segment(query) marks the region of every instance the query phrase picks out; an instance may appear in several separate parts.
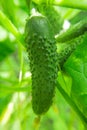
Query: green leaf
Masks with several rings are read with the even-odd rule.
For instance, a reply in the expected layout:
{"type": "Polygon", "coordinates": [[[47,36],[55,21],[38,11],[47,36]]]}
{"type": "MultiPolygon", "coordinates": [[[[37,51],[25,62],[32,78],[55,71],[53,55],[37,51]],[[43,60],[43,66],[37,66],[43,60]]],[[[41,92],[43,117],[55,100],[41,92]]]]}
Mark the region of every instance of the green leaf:
{"type": "Polygon", "coordinates": [[[83,19],[87,17],[87,11],[80,11],[77,15],[76,14],[74,18],[73,16],[70,20],[70,22],[72,25],[75,24],[83,19]]]}
{"type": "Polygon", "coordinates": [[[87,17],[85,17],[85,18],[81,20],[75,24],[70,27],[67,31],[60,33],[56,38],[57,43],[58,42],[62,42],[61,43],[69,41],[80,36],[85,34],[87,31],[87,17]]]}
{"type": "Polygon", "coordinates": [[[11,99],[12,95],[10,94],[6,96],[5,96],[2,98],[0,98],[0,116],[4,110],[7,106],[11,99]]]}
{"type": "Polygon", "coordinates": [[[13,43],[11,43],[10,39],[6,38],[8,39],[3,40],[5,41],[0,41],[0,63],[2,61],[8,56],[12,53],[14,52],[15,48],[13,43]]]}
{"type": "Polygon", "coordinates": [[[83,42],[71,56],[65,64],[64,67],[68,73],[69,73],[72,78],[71,96],[81,111],[83,112],[84,116],[86,116],[87,118],[87,33],[83,41],[83,42]]]}
{"type": "Polygon", "coordinates": [[[16,5],[15,5],[13,0],[8,0],[8,2],[7,2],[3,0],[0,1],[0,6],[3,11],[6,15],[8,18],[9,16],[9,18],[12,22],[16,24],[17,19],[16,21],[15,11],[17,10],[17,9],[16,5]]]}

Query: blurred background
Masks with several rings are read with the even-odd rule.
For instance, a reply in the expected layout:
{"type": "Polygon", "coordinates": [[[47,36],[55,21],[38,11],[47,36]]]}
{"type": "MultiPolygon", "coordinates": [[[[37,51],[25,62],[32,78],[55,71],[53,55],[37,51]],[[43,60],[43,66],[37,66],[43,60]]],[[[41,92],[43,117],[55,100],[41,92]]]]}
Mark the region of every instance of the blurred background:
{"type": "MultiPolygon", "coordinates": [[[[25,42],[21,40],[22,44],[20,44],[12,34],[12,33],[7,30],[3,25],[4,21],[3,20],[3,24],[0,20],[0,130],[32,130],[37,128],[38,122],[35,122],[36,115],[34,113],[32,109],[31,102],[32,97],[31,96],[31,76],[28,56],[26,50],[22,45],[25,42]]],[[[40,130],[83,130],[83,126],[82,123],[79,118],[67,103],[60,93],[56,89],[55,94],[54,101],[52,106],[46,114],[42,116],[42,118],[40,124],[40,130]]],[[[0,0],[0,10],[10,19],[13,24],[19,31],[24,37],[24,31],[26,20],[28,16],[30,13],[28,9],[28,7],[25,0],[10,0],[6,1],[4,0],[0,0]]],[[[61,7],[55,7],[56,11],[61,15],[62,22],[60,31],[63,29],[68,29],[70,25],[74,24],[83,18],[87,15],[87,12],[85,11],[78,10],[61,7]]],[[[34,8],[36,4],[32,4],[31,8],[34,8]]],[[[67,79],[67,82],[70,83],[69,81],[71,80],[67,79]]]]}

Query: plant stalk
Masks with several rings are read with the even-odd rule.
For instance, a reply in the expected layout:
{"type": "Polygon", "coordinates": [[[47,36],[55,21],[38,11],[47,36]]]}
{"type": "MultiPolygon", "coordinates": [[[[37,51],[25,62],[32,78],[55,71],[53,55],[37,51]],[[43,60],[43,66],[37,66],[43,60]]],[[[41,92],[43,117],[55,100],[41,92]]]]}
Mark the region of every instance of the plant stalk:
{"type": "Polygon", "coordinates": [[[34,0],[32,1],[38,4],[42,4],[43,3],[49,5],[53,5],[65,7],[78,9],[87,10],[87,1],[85,0],[80,0],[82,1],[76,0],[34,0]]]}
{"type": "Polygon", "coordinates": [[[68,29],[67,31],[60,34],[56,37],[56,41],[58,42],[62,42],[61,43],[69,41],[75,38],[85,34],[87,31],[87,17],[85,18],[79,22],[68,29]]]}

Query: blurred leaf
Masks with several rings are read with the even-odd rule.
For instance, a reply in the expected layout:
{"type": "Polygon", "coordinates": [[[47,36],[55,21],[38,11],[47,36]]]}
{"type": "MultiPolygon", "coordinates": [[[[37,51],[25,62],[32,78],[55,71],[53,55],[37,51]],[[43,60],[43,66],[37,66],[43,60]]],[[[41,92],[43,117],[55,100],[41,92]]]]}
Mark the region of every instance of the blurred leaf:
{"type": "Polygon", "coordinates": [[[68,73],[69,73],[72,78],[71,96],[79,108],[83,113],[85,117],[86,116],[87,118],[87,33],[83,41],[83,42],[77,49],[73,54],[68,60],[65,64],[65,68],[68,73]]]}
{"type": "Polygon", "coordinates": [[[78,22],[86,17],[87,17],[87,11],[80,11],[76,16],[70,19],[71,24],[74,24],[78,22]]]}
{"type": "Polygon", "coordinates": [[[81,0],[83,1],[78,2],[78,0],[72,0],[74,1],[68,0],[50,0],[52,1],[48,0],[32,0],[36,3],[39,4],[43,3],[47,5],[50,4],[48,5],[53,5],[66,7],[78,9],[87,10],[87,1],[85,0],[81,0]]]}
{"type": "Polygon", "coordinates": [[[17,6],[15,5],[13,0],[8,0],[8,2],[4,1],[6,0],[1,0],[0,2],[0,6],[3,11],[7,16],[8,18],[9,16],[9,18],[12,22],[16,24],[16,21],[15,12],[17,8],[17,6]]]}
{"type": "Polygon", "coordinates": [[[5,39],[4,41],[0,41],[0,62],[4,60],[4,59],[15,51],[15,47],[13,43],[11,42],[9,38],[5,39]]]}
{"type": "Polygon", "coordinates": [[[0,116],[4,110],[7,106],[7,104],[10,102],[12,95],[10,94],[6,96],[3,96],[3,98],[0,98],[0,116]]]}
{"type": "Polygon", "coordinates": [[[81,10],[69,8],[68,9],[63,7],[62,6],[61,10],[63,13],[63,15],[64,19],[68,19],[69,20],[75,17],[80,11],[81,10]]]}

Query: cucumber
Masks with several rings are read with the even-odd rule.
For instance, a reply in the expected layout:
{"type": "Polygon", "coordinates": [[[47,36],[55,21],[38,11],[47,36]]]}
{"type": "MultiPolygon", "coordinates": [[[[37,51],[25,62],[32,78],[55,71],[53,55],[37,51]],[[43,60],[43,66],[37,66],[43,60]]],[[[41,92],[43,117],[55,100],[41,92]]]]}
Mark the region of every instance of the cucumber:
{"type": "Polygon", "coordinates": [[[56,81],[57,75],[57,49],[55,41],[54,34],[53,34],[51,26],[46,17],[42,16],[33,16],[28,19],[26,24],[25,31],[25,39],[27,51],[29,55],[30,62],[30,66],[32,75],[32,107],[34,112],[38,115],[45,114],[43,113],[47,112],[50,107],[52,103],[55,92],[56,81]]]}
{"type": "Polygon", "coordinates": [[[67,42],[67,46],[64,48],[59,52],[58,51],[57,57],[58,59],[57,60],[59,66],[60,64],[61,70],[64,64],[68,59],[72,53],[76,50],[79,45],[83,42],[85,35],[82,35],[72,40],[67,42]]]}

